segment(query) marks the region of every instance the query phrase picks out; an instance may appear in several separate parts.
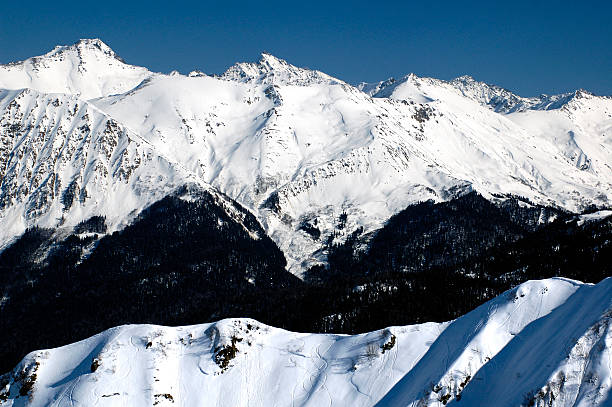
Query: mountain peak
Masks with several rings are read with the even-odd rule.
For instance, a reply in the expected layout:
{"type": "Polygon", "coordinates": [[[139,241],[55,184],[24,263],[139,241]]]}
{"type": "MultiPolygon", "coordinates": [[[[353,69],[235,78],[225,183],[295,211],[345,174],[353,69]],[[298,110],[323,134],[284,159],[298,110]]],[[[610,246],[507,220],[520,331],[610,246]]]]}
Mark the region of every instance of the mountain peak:
{"type": "Polygon", "coordinates": [[[460,82],[471,83],[475,83],[477,82],[472,76],[468,75],[463,75],[454,79],[453,81],[460,82]]]}
{"type": "Polygon", "coordinates": [[[575,97],[579,99],[582,98],[588,98],[594,96],[595,96],[594,93],[591,92],[582,88],[580,88],[574,92],[575,97]]]}
{"type": "Polygon", "coordinates": [[[81,39],[72,46],[81,50],[91,50],[95,52],[101,52],[107,55],[117,56],[116,54],[108,45],[98,38],[92,39],[81,39]]]}
{"type": "Polygon", "coordinates": [[[74,46],[79,47],[93,47],[98,49],[102,49],[104,48],[111,49],[108,45],[98,38],[86,38],[84,39],[79,39],[76,43],[75,41],[74,46]]]}
{"type": "Polygon", "coordinates": [[[272,73],[273,72],[277,73],[290,71],[305,70],[309,70],[306,68],[301,68],[293,65],[289,63],[285,60],[281,58],[275,56],[265,51],[260,54],[261,56],[258,65],[264,71],[272,73]]]}
{"type": "Polygon", "coordinates": [[[396,82],[396,78],[390,77],[389,79],[382,81],[371,83],[366,82],[362,82],[356,85],[356,88],[370,96],[376,95],[380,90],[392,85],[396,82]]]}
{"type": "Polygon", "coordinates": [[[284,67],[291,66],[286,60],[277,57],[265,51],[260,54],[261,56],[259,63],[261,65],[266,65],[272,68],[279,68],[284,67]]]}
{"type": "Polygon", "coordinates": [[[29,58],[25,60],[4,65],[0,65],[0,88],[11,89],[29,88],[48,93],[62,93],[78,95],[85,99],[90,99],[112,94],[121,93],[131,89],[152,74],[145,68],[134,66],[125,63],[109,46],[99,39],[82,39],[70,45],[57,46],[52,50],[42,55],[29,58]]]}
{"type": "Polygon", "coordinates": [[[454,86],[458,88],[467,86],[474,87],[478,88],[482,90],[502,90],[508,92],[510,92],[496,85],[489,84],[485,82],[477,80],[473,76],[467,75],[463,75],[453,79],[449,83],[454,86]]]}
{"type": "Polygon", "coordinates": [[[336,84],[340,84],[345,83],[340,80],[332,77],[319,71],[295,66],[289,63],[285,60],[277,57],[267,52],[262,52],[261,57],[258,63],[246,62],[238,63],[229,68],[225,73],[220,76],[222,79],[241,82],[259,82],[263,84],[277,84],[307,86],[315,83],[336,84]]]}
{"type": "Polygon", "coordinates": [[[111,59],[117,60],[122,63],[124,62],[108,45],[98,38],[92,39],[81,39],[73,44],[66,46],[57,46],[50,52],[39,58],[55,58],[64,54],[72,53],[76,53],[79,60],[83,62],[93,57],[98,60],[111,59]]]}

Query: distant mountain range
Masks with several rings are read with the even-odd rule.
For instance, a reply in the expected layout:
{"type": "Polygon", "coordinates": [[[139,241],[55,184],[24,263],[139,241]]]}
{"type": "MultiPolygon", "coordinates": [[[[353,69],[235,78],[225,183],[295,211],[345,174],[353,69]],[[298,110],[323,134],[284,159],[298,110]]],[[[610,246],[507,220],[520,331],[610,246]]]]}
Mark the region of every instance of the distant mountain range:
{"type": "Polygon", "coordinates": [[[266,53],[259,63],[238,63],[221,76],[160,74],[126,64],[101,40],[82,40],[71,46],[56,47],[51,53],[0,67],[0,115],[1,136],[0,159],[1,245],[5,245],[30,226],[72,226],[94,215],[105,216],[114,230],[128,223],[134,214],[186,181],[213,186],[252,212],[287,256],[290,270],[298,276],[312,264],[326,262],[319,243],[298,227],[316,218],[318,228],[324,237],[333,230],[336,216],[346,212],[348,232],[362,226],[366,232],[378,229],[389,217],[411,204],[429,199],[445,201],[472,189],[486,196],[522,195],[533,202],[578,211],[590,206],[607,207],[612,206],[612,99],[580,91],[565,95],[524,98],[465,76],[449,82],[410,75],[400,80],[355,87],[320,72],[297,67],[266,53]],[[68,206],[60,201],[74,192],[77,198],[68,206]]]}

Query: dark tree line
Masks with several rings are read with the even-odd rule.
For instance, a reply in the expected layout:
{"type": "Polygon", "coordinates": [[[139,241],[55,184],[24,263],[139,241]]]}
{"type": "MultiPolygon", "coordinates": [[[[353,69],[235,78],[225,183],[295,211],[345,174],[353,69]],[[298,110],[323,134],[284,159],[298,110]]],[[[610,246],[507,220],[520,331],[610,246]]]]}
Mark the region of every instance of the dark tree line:
{"type": "MultiPolygon", "coordinates": [[[[84,338],[107,328],[126,323],[148,323],[174,325],[202,323],[228,317],[252,317],[269,324],[293,330],[352,333],[417,322],[449,320],[467,312],[505,290],[525,280],[560,275],[594,283],[611,274],[612,257],[612,219],[579,225],[573,215],[549,208],[522,205],[518,198],[495,204],[473,193],[446,203],[426,202],[408,207],[390,219],[385,226],[370,237],[366,251],[357,250],[364,238],[361,228],[351,232],[344,243],[336,246],[328,236],[315,236],[328,242],[328,264],[309,269],[303,282],[285,270],[285,258],[251,214],[237,205],[233,208],[245,217],[240,224],[228,215],[216,197],[204,191],[187,188],[157,202],[142,212],[130,226],[106,236],[106,223],[103,217],[95,217],[76,226],[72,235],[59,239],[52,230],[30,229],[0,255],[0,344],[0,371],[8,371],[30,350],[58,346],[84,338]],[[180,199],[187,191],[194,199],[180,199]]],[[[301,228],[312,236],[317,222],[301,228]]],[[[338,228],[346,228],[346,214],[338,219],[338,228]]]]}
{"type": "Polygon", "coordinates": [[[579,224],[576,216],[556,209],[532,205],[524,205],[521,198],[509,199],[499,203],[492,203],[475,192],[451,201],[442,203],[426,202],[409,207],[391,218],[384,227],[375,234],[365,252],[357,251],[357,237],[351,236],[342,244],[329,246],[329,264],[325,267],[313,267],[307,275],[310,290],[321,293],[310,295],[328,300],[312,302],[318,309],[319,317],[313,322],[315,330],[350,333],[390,326],[430,321],[445,321],[462,315],[510,288],[527,280],[562,276],[595,283],[612,274],[612,217],[599,221],[579,224]],[[331,291],[334,295],[322,295],[331,291]]]}

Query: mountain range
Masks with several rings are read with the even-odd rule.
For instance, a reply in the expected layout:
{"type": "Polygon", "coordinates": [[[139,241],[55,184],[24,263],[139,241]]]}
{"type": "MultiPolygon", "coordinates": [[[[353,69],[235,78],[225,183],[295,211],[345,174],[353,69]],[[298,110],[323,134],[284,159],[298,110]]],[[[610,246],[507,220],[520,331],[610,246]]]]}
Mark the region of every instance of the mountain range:
{"type": "Polygon", "coordinates": [[[612,98],[580,90],[566,94],[523,97],[464,75],[450,81],[414,76],[353,85],[319,71],[298,67],[265,52],[257,63],[237,63],[222,74],[157,72],[128,64],[99,39],[86,39],[33,58],[0,66],[0,339],[0,371],[9,370],[31,349],[53,347],[111,330],[64,348],[31,353],[0,382],[0,404],[18,405],[28,399],[35,405],[92,405],[93,401],[134,405],[222,401],[241,406],[248,402],[310,405],[351,400],[353,405],[431,405],[442,404],[491,405],[498,395],[501,405],[606,405],[610,376],[603,366],[609,355],[609,279],[612,268],[612,98]],[[561,321],[571,321],[592,300],[592,313],[566,326],[547,359],[529,348],[546,353],[541,342],[552,341],[550,327],[561,321]],[[140,370],[127,385],[149,390],[135,392],[121,386],[112,372],[131,375],[132,366],[140,370]],[[190,325],[229,317],[252,317],[181,328],[165,328],[156,325],[190,325]],[[185,365],[185,381],[166,373],[185,365]],[[503,366],[526,359],[514,375],[503,366]],[[229,401],[229,390],[238,386],[246,392],[229,401]],[[271,373],[248,381],[258,367],[271,373]],[[210,397],[189,390],[194,386],[209,389],[210,397]],[[341,390],[322,398],[331,383],[341,390]],[[287,385],[295,389],[291,396],[278,391],[287,385]],[[551,304],[541,305],[549,287],[551,304]],[[295,334],[299,330],[334,334],[295,334]]]}
{"type": "Polygon", "coordinates": [[[411,204],[427,200],[444,201],[472,189],[488,197],[518,195],[537,203],[578,211],[593,206],[603,208],[612,206],[612,99],[579,91],[565,95],[522,98],[505,90],[464,77],[448,82],[410,75],[400,80],[355,87],[320,72],[297,67],[266,53],[259,63],[238,63],[217,77],[198,73],[165,75],[128,65],[100,40],[82,40],[69,47],[57,47],[48,54],[0,67],[0,105],[1,147],[0,200],[2,204],[0,245],[5,245],[32,225],[55,227],[61,224],[72,226],[94,215],[106,216],[113,230],[129,222],[130,217],[183,182],[191,181],[212,186],[252,212],[287,256],[289,270],[299,276],[312,264],[326,262],[319,243],[298,227],[304,222],[315,222],[322,235],[330,234],[340,213],[347,213],[347,231],[363,227],[366,233],[378,229],[389,217],[411,204]],[[74,190],[79,197],[71,207],[61,203],[62,197],[74,190]],[[162,177],[155,182],[148,182],[146,177],[162,177]]]}

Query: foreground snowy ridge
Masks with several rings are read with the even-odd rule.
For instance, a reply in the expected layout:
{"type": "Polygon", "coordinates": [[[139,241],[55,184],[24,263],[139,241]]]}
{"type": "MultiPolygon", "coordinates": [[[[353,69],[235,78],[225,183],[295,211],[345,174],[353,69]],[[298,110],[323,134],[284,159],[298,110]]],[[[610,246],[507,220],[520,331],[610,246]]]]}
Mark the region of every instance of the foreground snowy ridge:
{"type": "Polygon", "coordinates": [[[595,285],[559,278],[527,282],[505,293],[455,321],[390,328],[354,336],[293,333],[246,319],[229,319],[210,324],[173,328],[148,325],[121,326],[74,344],[55,349],[32,352],[11,372],[0,378],[0,406],[182,405],[187,406],[426,406],[456,405],[471,406],[589,406],[610,405],[610,387],[612,383],[612,278],[595,285]]]}
{"type": "Polygon", "coordinates": [[[450,82],[410,75],[401,80],[356,87],[317,71],[297,67],[266,53],[258,63],[238,63],[221,76],[162,74],[126,64],[101,40],[82,40],[71,46],[59,47],[42,56],[0,67],[0,88],[12,89],[0,94],[0,248],[32,226],[52,227],[77,223],[97,214],[104,216],[117,226],[128,223],[130,215],[187,179],[209,184],[251,211],[287,257],[289,270],[298,276],[315,263],[325,263],[324,241],[341,240],[358,229],[366,234],[381,227],[393,214],[418,201],[446,201],[473,189],[488,198],[518,195],[535,202],[578,212],[593,206],[604,210],[612,205],[612,99],[580,91],[566,95],[524,98],[464,76],[450,82]],[[125,208],[104,205],[106,191],[126,190],[130,200],[125,208]],[[77,198],[69,208],[61,200],[76,193],[77,198]],[[337,228],[339,215],[347,215],[344,228],[337,228]]]}

